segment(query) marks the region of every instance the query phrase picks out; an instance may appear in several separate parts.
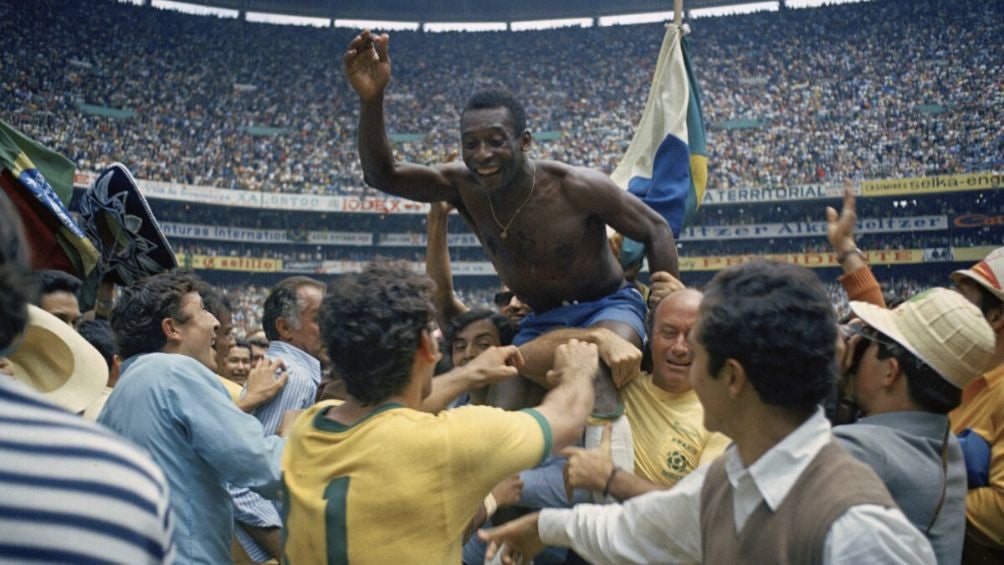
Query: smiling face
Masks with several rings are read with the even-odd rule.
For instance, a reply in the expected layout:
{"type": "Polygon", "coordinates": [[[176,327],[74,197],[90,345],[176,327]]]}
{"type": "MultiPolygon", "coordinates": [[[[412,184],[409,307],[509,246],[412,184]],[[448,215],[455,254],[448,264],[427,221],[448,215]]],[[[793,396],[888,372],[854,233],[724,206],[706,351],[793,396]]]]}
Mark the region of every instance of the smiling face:
{"type": "Polygon", "coordinates": [[[461,118],[461,139],[463,160],[467,167],[487,190],[493,191],[511,184],[523,166],[526,158],[524,153],[529,147],[531,138],[528,131],[515,132],[512,119],[507,109],[503,107],[469,110],[461,118]]]}
{"type": "Polygon", "coordinates": [[[205,309],[201,296],[196,292],[190,292],[182,298],[180,306],[182,321],[173,320],[175,334],[169,338],[175,345],[174,352],[194,358],[213,371],[217,371],[217,358],[215,348],[216,338],[219,322],[212,314],[205,309]]]}
{"type": "Polygon", "coordinates": [[[251,350],[247,347],[234,345],[230,348],[228,353],[221,368],[223,376],[239,384],[243,385],[249,374],[251,367],[251,350]]]}
{"type": "Polygon", "coordinates": [[[688,342],[688,337],[696,320],[702,296],[700,292],[688,288],[671,294],[660,302],[656,310],[650,341],[653,365],[653,383],[658,387],[671,393],[682,393],[690,389],[689,376],[694,355],[688,342]]]}

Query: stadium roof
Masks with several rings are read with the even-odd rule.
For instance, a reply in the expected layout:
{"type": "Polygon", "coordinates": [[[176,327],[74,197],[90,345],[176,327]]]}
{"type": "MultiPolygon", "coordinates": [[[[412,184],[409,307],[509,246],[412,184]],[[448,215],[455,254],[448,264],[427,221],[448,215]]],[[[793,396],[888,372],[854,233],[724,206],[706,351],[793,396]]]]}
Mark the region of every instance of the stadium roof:
{"type": "MultiPolygon", "coordinates": [[[[551,0],[544,2],[537,0],[180,0],[190,3],[253,12],[263,12],[303,16],[331,18],[458,22],[531,20],[557,18],[590,17],[673,10],[673,0],[551,0]]],[[[754,3],[759,0],[684,0],[685,9],[754,3]]]]}

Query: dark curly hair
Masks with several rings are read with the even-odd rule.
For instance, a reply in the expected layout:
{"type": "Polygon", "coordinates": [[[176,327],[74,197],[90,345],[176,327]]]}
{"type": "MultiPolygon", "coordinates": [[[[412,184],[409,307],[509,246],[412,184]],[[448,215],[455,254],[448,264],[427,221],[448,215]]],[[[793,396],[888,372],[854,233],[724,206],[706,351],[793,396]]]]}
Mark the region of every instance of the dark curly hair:
{"type": "Polygon", "coordinates": [[[139,354],[161,351],[166,343],[166,337],[161,327],[162,320],[169,317],[181,323],[188,321],[181,311],[181,303],[184,296],[193,292],[197,293],[205,287],[205,283],[193,273],[186,271],[171,271],[140,280],[124,290],[112,312],[110,321],[123,359],[139,354]]]}
{"type": "Polygon", "coordinates": [[[28,315],[27,304],[35,298],[35,284],[30,272],[30,253],[19,216],[15,208],[4,193],[0,190],[0,351],[5,350],[26,327],[28,315]]]}
{"type": "Polygon", "coordinates": [[[717,375],[728,359],[736,359],[743,367],[762,402],[800,411],[811,411],[822,402],[830,391],[836,374],[835,349],[837,327],[834,310],[818,277],[803,267],[772,261],[757,260],[719,271],[706,287],[700,311],[700,344],[708,351],[708,374],[717,375]]]}
{"type": "Polygon", "coordinates": [[[44,270],[38,270],[34,272],[40,284],[39,292],[43,295],[61,291],[76,295],[80,290],[83,282],[77,277],[63,271],[46,269],[44,270]]]}
{"type": "Polygon", "coordinates": [[[414,273],[404,266],[393,263],[369,263],[362,272],[342,275],[329,287],[318,316],[322,339],[332,360],[334,372],[343,379],[349,394],[363,404],[373,405],[401,392],[409,384],[411,367],[423,333],[430,328],[433,312],[430,300],[431,281],[426,277],[414,273]]]}
{"type": "Polygon", "coordinates": [[[504,108],[508,111],[512,122],[514,137],[519,137],[526,129],[526,113],[523,105],[510,93],[500,90],[488,90],[475,93],[469,98],[461,115],[461,120],[468,111],[485,109],[504,108]]]}
{"type": "Polygon", "coordinates": [[[219,320],[231,315],[233,311],[233,307],[232,303],[226,295],[219,289],[205,282],[199,291],[206,309],[219,320]]]}

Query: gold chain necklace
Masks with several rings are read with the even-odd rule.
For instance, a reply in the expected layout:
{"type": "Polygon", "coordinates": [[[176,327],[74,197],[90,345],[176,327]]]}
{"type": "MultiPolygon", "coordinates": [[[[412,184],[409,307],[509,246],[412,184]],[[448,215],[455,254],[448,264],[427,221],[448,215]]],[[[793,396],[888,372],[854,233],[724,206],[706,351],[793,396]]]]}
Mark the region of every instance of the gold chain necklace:
{"type": "Polygon", "coordinates": [[[535,164],[531,159],[532,177],[531,189],[526,198],[516,210],[508,222],[504,225],[499,221],[494,209],[491,197],[491,195],[488,195],[488,199],[491,213],[494,220],[501,230],[500,236],[502,239],[506,239],[508,234],[508,229],[532,196],[535,186],[536,175],[535,174],[535,164]]]}

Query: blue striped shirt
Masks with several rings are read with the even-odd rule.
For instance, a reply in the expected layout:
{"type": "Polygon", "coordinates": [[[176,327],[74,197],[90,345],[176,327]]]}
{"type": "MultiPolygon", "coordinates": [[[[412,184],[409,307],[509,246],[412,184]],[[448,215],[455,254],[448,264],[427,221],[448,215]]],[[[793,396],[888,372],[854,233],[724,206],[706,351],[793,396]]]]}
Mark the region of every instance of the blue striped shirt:
{"type": "MultiPolygon", "coordinates": [[[[282,341],[272,341],[265,355],[269,358],[282,360],[286,366],[288,381],[275,398],[251,412],[261,423],[266,435],[276,434],[283,416],[287,411],[305,409],[314,404],[321,377],[321,366],[317,359],[299,348],[282,341]]],[[[277,528],[282,526],[278,505],[245,488],[231,487],[230,491],[233,499],[235,518],[237,522],[261,528],[277,528]]],[[[270,556],[265,549],[255,542],[238,524],[236,531],[237,538],[253,562],[266,561],[270,556]]]]}
{"type": "Polygon", "coordinates": [[[173,523],[167,485],[161,470],[147,457],[106,430],[50,404],[22,385],[0,375],[0,562],[152,564],[174,563],[173,523]]]}

